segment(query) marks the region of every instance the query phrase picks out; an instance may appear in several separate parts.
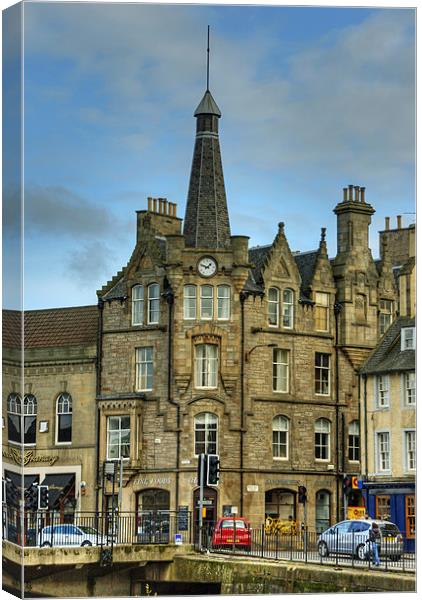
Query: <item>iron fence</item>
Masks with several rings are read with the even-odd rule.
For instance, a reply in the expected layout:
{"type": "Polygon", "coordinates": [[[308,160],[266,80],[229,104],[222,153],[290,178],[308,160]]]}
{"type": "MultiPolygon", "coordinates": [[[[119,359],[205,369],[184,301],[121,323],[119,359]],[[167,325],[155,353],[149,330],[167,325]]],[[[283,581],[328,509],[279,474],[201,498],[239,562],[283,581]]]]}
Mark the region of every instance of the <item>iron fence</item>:
{"type": "Polygon", "coordinates": [[[22,512],[16,509],[7,507],[3,509],[2,532],[2,538],[23,546],[51,547],[66,546],[112,546],[118,544],[155,544],[192,543],[192,524],[191,513],[186,511],[151,511],[136,513],[125,513],[113,511],[101,513],[75,513],[62,515],[46,511],[30,512],[22,512]]]}
{"type": "Polygon", "coordinates": [[[266,526],[250,528],[248,535],[234,528],[223,538],[220,531],[204,531],[201,540],[201,550],[217,553],[243,555],[260,558],[316,563],[323,565],[344,566],[393,571],[415,571],[416,566],[415,553],[404,551],[407,546],[405,536],[401,535],[395,538],[384,538],[377,547],[363,535],[356,533],[341,535],[337,533],[330,539],[318,533],[305,530],[282,533],[281,532],[267,533],[266,526]],[[379,566],[376,559],[377,553],[379,558],[379,566]]]}

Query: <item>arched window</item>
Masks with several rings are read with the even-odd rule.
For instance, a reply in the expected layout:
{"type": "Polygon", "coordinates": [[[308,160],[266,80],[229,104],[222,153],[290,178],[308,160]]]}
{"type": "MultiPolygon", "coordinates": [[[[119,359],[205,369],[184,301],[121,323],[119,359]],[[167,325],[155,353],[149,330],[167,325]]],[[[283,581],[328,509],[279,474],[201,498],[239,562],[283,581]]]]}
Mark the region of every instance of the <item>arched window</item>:
{"type": "Polygon", "coordinates": [[[9,441],[21,444],[35,445],[36,441],[36,428],[37,406],[37,398],[32,394],[28,394],[24,396],[23,407],[23,433],[22,430],[22,404],[20,396],[15,393],[11,393],[8,398],[8,437],[9,441]]]}
{"type": "Polygon", "coordinates": [[[144,285],[135,285],[132,289],[132,325],[142,325],[144,318],[144,285]]]}
{"type": "Polygon", "coordinates": [[[57,399],[56,404],[56,442],[60,444],[63,443],[71,443],[72,439],[72,396],[66,392],[60,394],[57,399]]]}
{"type": "Polygon", "coordinates": [[[200,388],[217,388],[218,366],[218,346],[215,344],[197,344],[195,347],[195,387],[200,388]]]}
{"type": "Polygon", "coordinates": [[[230,317],[230,286],[226,285],[219,285],[217,288],[217,319],[222,320],[228,320],[230,317]]]}
{"type": "Polygon", "coordinates": [[[279,322],[279,290],[276,288],[270,288],[268,292],[268,321],[269,325],[274,326],[278,326],[279,322]]]}
{"type": "Polygon", "coordinates": [[[15,393],[11,393],[8,398],[7,402],[8,424],[8,440],[11,442],[22,443],[21,434],[21,426],[22,404],[21,399],[19,395],[15,393]]]}
{"type": "Polygon", "coordinates": [[[218,422],[218,417],[214,413],[204,412],[196,415],[194,420],[195,436],[194,445],[195,455],[204,454],[217,454],[217,444],[218,422]]]}
{"type": "Polygon", "coordinates": [[[349,424],[348,439],[348,455],[349,461],[360,461],[360,436],[359,423],[356,419],[349,424]]]}
{"type": "Polygon", "coordinates": [[[148,286],[148,324],[156,324],[159,322],[160,310],[160,287],[157,283],[153,283],[148,286]]]}
{"type": "Polygon", "coordinates": [[[213,286],[207,285],[201,285],[200,310],[200,318],[205,320],[209,320],[213,319],[214,290],[213,286]]]}
{"type": "Polygon", "coordinates": [[[188,319],[192,320],[196,319],[196,313],[197,307],[196,309],[197,297],[197,287],[194,285],[186,285],[184,288],[184,319],[188,319]]]}
{"type": "Polygon", "coordinates": [[[289,420],[286,416],[278,415],[273,419],[272,426],[272,432],[273,438],[272,442],[273,452],[273,458],[278,459],[288,459],[289,433],[289,420]]]}
{"type": "Polygon", "coordinates": [[[330,460],[330,421],[324,418],[321,418],[315,421],[315,458],[319,460],[330,460]]]}
{"type": "Polygon", "coordinates": [[[329,527],[330,523],[330,501],[331,497],[330,492],[325,490],[321,490],[316,493],[315,512],[315,524],[316,532],[319,533],[325,530],[329,527]]]}

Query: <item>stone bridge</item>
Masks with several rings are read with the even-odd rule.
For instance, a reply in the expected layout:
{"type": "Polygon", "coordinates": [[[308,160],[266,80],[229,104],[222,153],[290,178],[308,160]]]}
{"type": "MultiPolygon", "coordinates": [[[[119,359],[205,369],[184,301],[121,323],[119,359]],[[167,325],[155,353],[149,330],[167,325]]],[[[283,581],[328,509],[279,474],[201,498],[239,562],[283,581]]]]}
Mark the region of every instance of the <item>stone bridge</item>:
{"type": "Polygon", "coordinates": [[[336,592],[407,592],[416,590],[415,575],[351,568],[299,563],[283,560],[274,560],[245,557],[220,556],[196,553],[191,545],[164,545],[115,546],[113,550],[113,565],[108,567],[100,566],[100,548],[91,547],[43,548],[22,548],[4,540],[3,545],[3,577],[4,587],[7,591],[54,597],[132,596],[150,594],[166,595],[199,594],[242,594],[336,592]],[[20,581],[22,556],[25,563],[25,581],[23,586],[20,581]]]}

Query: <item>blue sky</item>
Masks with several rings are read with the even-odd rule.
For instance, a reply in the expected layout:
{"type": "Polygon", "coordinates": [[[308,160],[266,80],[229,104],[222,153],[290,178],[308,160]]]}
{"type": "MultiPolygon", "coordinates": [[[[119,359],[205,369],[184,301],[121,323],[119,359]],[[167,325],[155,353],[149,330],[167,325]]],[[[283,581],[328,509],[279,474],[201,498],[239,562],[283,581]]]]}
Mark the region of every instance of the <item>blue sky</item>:
{"type": "MultiPolygon", "coordinates": [[[[195,127],[194,111],[205,90],[207,24],[211,27],[211,90],[221,110],[220,138],[232,234],[250,235],[250,245],[270,243],[276,234],[278,221],[284,221],[291,250],[307,251],[318,246],[321,227],[326,227],[330,255],[335,256],[336,224],[332,209],[342,197],[342,188],[349,184],[365,186],[367,199],[376,208],[370,237],[375,258],[378,254],[378,230],[383,229],[384,217],[402,214],[405,225],[413,221],[415,208],[415,54],[414,11],[409,9],[264,7],[254,6],[109,4],[45,2],[24,4],[25,87],[24,126],[25,241],[25,309],[96,303],[96,291],[128,261],[135,241],[135,211],[146,208],[146,196],[165,197],[178,205],[178,215],[183,218],[191,165],[195,127]]],[[[16,295],[6,287],[3,292],[5,308],[16,307],[16,295]]],[[[13,197],[14,179],[5,175],[5,193],[13,197]]],[[[17,61],[12,51],[3,53],[6,68],[17,61]]],[[[12,85],[13,69],[8,68],[4,86],[12,85]]],[[[6,255],[4,268],[6,276],[11,269],[6,255]]]]}

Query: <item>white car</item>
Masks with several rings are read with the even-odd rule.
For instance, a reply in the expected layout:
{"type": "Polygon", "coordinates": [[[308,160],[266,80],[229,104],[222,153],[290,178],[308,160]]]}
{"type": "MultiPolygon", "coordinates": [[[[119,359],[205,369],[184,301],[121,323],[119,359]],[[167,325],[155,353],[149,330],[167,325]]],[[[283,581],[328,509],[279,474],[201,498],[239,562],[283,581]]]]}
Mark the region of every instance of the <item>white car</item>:
{"type": "Polygon", "coordinates": [[[62,524],[44,527],[41,532],[40,547],[46,547],[69,546],[98,546],[102,544],[107,545],[107,538],[102,536],[97,530],[89,526],[69,524],[62,524]]]}
{"type": "Polygon", "coordinates": [[[386,521],[367,519],[362,519],[358,520],[345,520],[331,527],[319,535],[317,545],[318,551],[321,557],[327,557],[331,554],[336,554],[353,555],[362,560],[367,560],[371,554],[371,544],[369,540],[369,533],[372,523],[376,522],[379,527],[381,536],[380,551],[380,556],[387,556],[392,560],[399,560],[403,552],[403,538],[397,526],[393,523],[386,521]]]}

